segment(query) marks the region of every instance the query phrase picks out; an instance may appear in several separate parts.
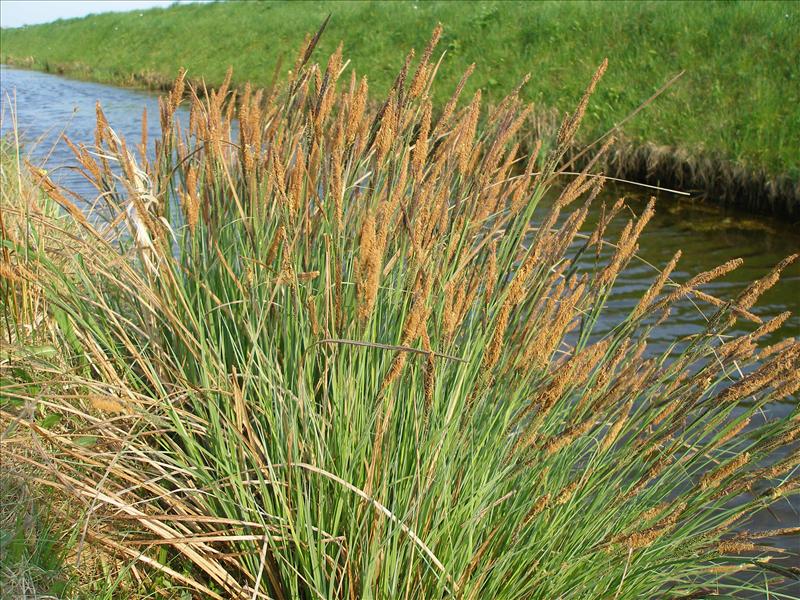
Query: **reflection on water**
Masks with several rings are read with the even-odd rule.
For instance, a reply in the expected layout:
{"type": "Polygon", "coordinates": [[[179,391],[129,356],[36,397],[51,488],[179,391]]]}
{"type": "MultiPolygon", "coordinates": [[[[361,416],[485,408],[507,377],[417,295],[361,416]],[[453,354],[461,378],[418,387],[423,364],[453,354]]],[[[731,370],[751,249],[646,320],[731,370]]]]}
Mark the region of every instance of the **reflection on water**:
{"type": "Polygon", "coordinates": [[[93,144],[96,119],[95,104],[99,101],[109,122],[117,133],[138,145],[141,138],[143,109],[147,111],[147,133],[151,139],[159,134],[159,119],[158,96],[150,93],[73,80],[58,76],[9,68],[3,65],[0,69],[0,87],[3,104],[2,134],[8,134],[12,128],[12,107],[17,119],[21,142],[37,164],[47,159],[47,168],[54,181],[77,191],[91,194],[92,190],[82,176],[69,166],[75,164],[72,153],[60,138],[63,133],[73,141],[89,144],[93,144]]]}
{"type": "MultiPolygon", "coordinates": [[[[728,299],[751,281],[763,275],[788,254],[800,251],[800,229],[796,226],[764,220],[665,194],[658,198],[656,215],[641,236],[639,256],[646,262],[634,261],[620,276],[600,327],[607,329],[624,319],[656,274],[654,267],[662,268],[678,248],[684,252],[673,278],[679,282],[737,256],[744,259],[744,265],[724,278],[707,285],[704,291],[728,299]]],[[[22,139],[35,162],[42,162],[48,156],[47,165],[55,180],[78,192],[94,195],[84,179],[67,165],[75,165],[71,152],[59,137],[64,132],[73,140],[90,144],[94,140],[95,104],[99,100],[112,128],[136,144],[141,138],[142,110],[146,108],[148,116],[148,134],[151,139],[157,136],[159,125],[157,97],[152,94],[73,80],[51,75],[2,67],[0,71],[4,101],[3,133],[12,128],[6,95],[16,99],[16,114],[22,139]]],[[[764,340],[771,344],[784,337],[800,335],[800,262],[786,270],[781,281],[764,295],[753,311],[766,319],[789,309],[794,314],[781,331],[764,340]]],[[[661,351],[677,337],[701,331],[704,320],[696,306],[687,301],[677,305],[667,323],[656,331],[651,341],[651,351],[661,351]]],[[[775,518],[784,526],[798,522],[798,502],[783,501],[772,509],[773,515],[760,515],[755,526],[761,529],[775,527],[775,518]]],[[[629,186],[608,188],[604,199],[610,204],[621,195],[628,196],[630,211],[640,214],[649,194],[629,186]]],[[[606,238],[613,241],[626,221],[619,217],[606,238]]],[[[790,411],[790,405],[772,407],[772,416],[790,411]]],[[[591,228],[599,215],[596,209],[584,229],[591,228]]],[[[737,332],[742,332],[747,325],[739,322],[737,332]]],[[[791,540],[783,539],[778,544],[791,544],[791,540]]]]}

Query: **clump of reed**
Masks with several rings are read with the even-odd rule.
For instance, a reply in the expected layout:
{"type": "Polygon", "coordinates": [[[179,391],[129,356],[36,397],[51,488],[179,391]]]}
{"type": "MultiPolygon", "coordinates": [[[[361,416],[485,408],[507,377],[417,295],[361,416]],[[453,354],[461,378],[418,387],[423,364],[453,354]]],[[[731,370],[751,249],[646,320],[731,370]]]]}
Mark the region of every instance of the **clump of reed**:
{"type": "Polygon", "coordinates": [[[33,360],[16,365],[41,384],[37,398],[41,411],[63,417],[54,427],[4,411],[3,418],[35,433],[43,456],[19,458],[44,470],[38,479],[72,497],[82,509],[81,540],[137,565],[137,574],[155,571],[198,596],[213,598],[381,597],[386,598],[640,598],[777,586],[792,570],[783,553],[763,547],[759,532],[742,533],[739,523],[798,492],[798,411],[764,420],[769,407],[798,391],[799,343],[760,350],[757,339],[781,320],[763,322],[749,310],[783,265],[736,298],[719,300],[703,293],[702,285],[738,266],[737,260],[678,284],[670,278],[679,256],[665,267],[629,318],[602,337],[594,329],[619,273],[636,257],[637,241],[654,208],[628,221],[619,240],[605,241],[605,226],[623,213],[623,201],[609,207],[596,231],[581,231],[587,211],[604,184],[586,169],[541,207],[606,65],[601,66],[574,113],[564,119],[555,148],[545,157],[519,155],[518,134],[529,113],[515,90],[477,127],[482,98],[460,99],[464,79],[446,105],[434,111],[430,99],[439,29],[418,61],[411,52],[386,99],[370,112],[367,81],[348,70],[340,49],[322,66],[310,62],[319,35],[309,38],[283,86],[237,94],[226,85],[205,94],[185,84],[182,73],[161,106],[162,133],[150,155],[145,137],[135,144],[117,137],[98,106],[96,147],[74,145],[76,157],[108,207],[107,220],[86,218],[44,172],[35,171],[41,185],[74,219],[76,251],[55,263],[37,241],[11,248],[35,287],[61,315],[57,327],[68,369],[33,360]],[[706,330],[676,341],[670,351],[649,354],[646,343],[675,303],[689,297],[710,306],[706,330]],[[733,339],[725,334],[737,318],[757,321],[750,337],[733,339]],[[583,255],[598,256],[590,272],[578,269],[583,255]]]}

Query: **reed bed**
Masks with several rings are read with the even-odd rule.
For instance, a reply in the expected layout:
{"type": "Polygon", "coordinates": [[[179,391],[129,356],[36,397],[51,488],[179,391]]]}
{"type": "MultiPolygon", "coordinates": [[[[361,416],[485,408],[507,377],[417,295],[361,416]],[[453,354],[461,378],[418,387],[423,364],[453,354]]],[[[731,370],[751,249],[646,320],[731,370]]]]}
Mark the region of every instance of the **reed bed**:
{"type": "MultiPolygon", "coordinates": [[[[26,239],[4,229],[4,288],[29,285],[46,303],[62,361],[25,357],[2,365],[5,396],[36,405],[34,417],[3,407],[3,426],[31,433],[42,452],[31,454],[6,437],[2,451],[37,470],[36,480],[70,497],[80,512],[74,560],[80,566],[85,547],[98,547],[131,565],[132,581],[157,574],[162,587],[208,598],[606,598],[691,597],[769,588],[777,599],[782,584],[798,575],[796,558],[769,541],[798,530],[744,531],[740,525],[757,512],[798,493],[800,410],[768,419],[770,405],[793,397],[799,386],[800,344],[792,340],[762,349],[758,338],[779,326],[785,314],[765,322],[749,311],[793,256],[736,297],[720,300],[703,293],[701,286],[739,266],[735,260],[679,283],[669,278],[680,255],[662,270],[630,316],[603,337],[593,332],[620,271],[636,258],[637,240],[655,208],[629,219],[619,239],[604,240],[607,223],[626,214],[622,200],[608,208],[596,231],[581,230],[588,208],[604,184],[588,166],[541,208],[606,65],[601,65],[548,155],[521,155],[517,133],[530,114],[515,90],[481,121],[481,95],[460,99],[468,71],[446,105],[432,106],[439,28],[418,60],[412,51],[379,109],[371,112],[367,81],[348,69],[340,47],[323,66],[310,62],[319,34],[307,40],[287,80],[266,91],[196,90],[180,75],[161,105],[161,139],[122,140],[98,107],[95,145],[72,147],[104,210],[88,216],[39,169],[31,169],[38,186],[66,211],[71,227],[69,252],[55,252],[44,243],[58,219],[36,214],[26,215],[45,235],[26,239]],[[647,341],[675,304],[690,298],[709,307],[708,327],[662,353],[648,352],[647,341]],[[734,339],[725,333],[737,319],[755,320],[752,333],[734,339]],[[577,266],[582,256],[597,256],[588,273],[577,266]]],[[[4,319],[20,323],[5,295],[4,319]]]]}

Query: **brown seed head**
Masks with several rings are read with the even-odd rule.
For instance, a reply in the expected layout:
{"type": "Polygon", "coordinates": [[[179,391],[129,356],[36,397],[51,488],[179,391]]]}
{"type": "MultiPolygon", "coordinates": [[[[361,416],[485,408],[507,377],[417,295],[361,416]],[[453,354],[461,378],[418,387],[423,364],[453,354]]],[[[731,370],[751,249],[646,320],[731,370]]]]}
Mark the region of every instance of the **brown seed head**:
{"type": "Polygon", "coordinates": [[[112,413],[124,413],[128,411],[123,403],[117,398],[105,395],[92,395],[88,397],[93,408],[101,412],[112,413]]]}
{"type": "Polygon", "coordinates": [[[456,87],[454,93],[448,101],[443,110],[441,116],[434,129],[433,136],[435,138],[442,133],[448,126],[458,100],[465,86],[466,82],[473,72],[475,68],[475,63],[472,63],[467,69],[456,87]]]}
{"type": "Polygon", "coordinates": [[[360,319],[364,321],[368,319],[372,312],[377,296],[382,257],[377,244],[376,235],[376,226],[374,214],[371,210],[362,222],[358,260],[357,294],[359,299],[358,314],[360,319]]]}
{"type": "Polygon", "coordinates": [[[426,99],[423,104],[422,109],[422,114],[419,126],[419,130],[413,150],[412,161],[412,171],[414,176],[418,181],[422,179],[423,174],[423,170],[427,157],[431,122],[432,106],[430,99],[426,99]]]}
{"type": "Polygon", "coordinates": [[[364,116],[368,95],[368,85],[366,76],[363,76],[349,108],[346,135],[347,143],[352,144],[361,126],[364,116]]]}
{"type": "Polygon", "coordinates": [[[396,96],[394,90],[389,97],[386,109],[381,120],[380,127],[377,134],[375,146],[376,150],[377,161],[380,166],[383,163],[391,148],[395,138],[395,130],[398,109],[396,96]]]}
{"type": "Polygon", "coordinates": [[[775,285],[779,279],[782,271],[797,260],[800,254],[793,254],[784,259],[777,265],[764,277],[754,282],[740,294],[736,301],[738,305],[745,309],[751,308],[763,293],[775,285]]]}
{"type": "Polygon", "coordinates": [[[577,439],[585,434],[596,424],[594,418],[590,418],[566,430],[562,434],[553,437],[545,444],[544,451],[546,455],[551,455],[569,445],[577,439]]]}
{"type": "Polygon", "coordinates": [[[660,308],[668,307],[676,301],[685,296],[699,286],[723,276],[734,270],[743,264],[742,258],[737,258],[729,261],[711,270],[696,275],[656,305],[660,308]]]}
{"type": "Polygon", "coordinates": [[[699,483],[700,489],[705,490],[713,487],[717,487],[722,481],[738,471],[742,467],[750,461],[750,453],[745,453],[732,460],[724,466],[703,475],[699,483]]]}
{"type": "Polygon", "coordinates": [[[722,555],[732,555],[755,551],[757,547],[754,543],[746,541],[723,541],[716,546],[716,552],[722,555]]]}
{"type": "Polygon", "coordinates": [[[557,141],[559,149],[566,149],[576,133],[584,116],[588,106],[589,100],[595,89],[597,84],[603,75],[608,65],[608,60],[604,59],[592,78],[578,106],[575,111],[569,118],[565,120],[558,134],[557,141]]]}
{"type": "Polygon", "coordinates": [[[573,497],[578,488],[580,483],[580,479],[575,479],[575,480],[563,488],[556,497],[553,503],[558,506],[563,505],[569,502],[573,497]]]}
{"type": "Polygon", "coordinates": [[[473,141],[476,133],[478,121],[480,113],[481,93],[480,88],[476,92],[458,131],[457,140],[456,154],[458,158],[458,169],[461,174],[466,173],[472,149],[473,141]]]}
{"type": "Polygon", "coordinates": [[[598,451],[602,453],[608,450],[616,440],[623,428],[627,420],[627,418],[633,405],[633,398],[631,398],[623,407],[616,421],[611,426],[601,444],[598,451]]]}
{"type": "Polygon", "coordinates": [[[520,529],[524,528],[539,514],[547,508],[550,504],[551,497],[550,493],[546,493],[538,498],[526,515],[521,524],[520,529]]]}
{"type": "Polygon", "coordinates": [[[443,29],[440,22],[434,29],[430,40],[422,55],[419,65],[413,77],[410,85],[408,94],[410,98],[417,98],[424,88],[431,70],[429,66],[429,62],[432,54],[441,36],[443,29]]]}
{"type": "Polygon", "coordinates": [[[714,445],[716,447],[720,447],[722,446],[734,438],[746,428],[750,422],[750,417],[741,421],[736,424],[725,433],[714,445]]]}
{"type": "Polygon", "coordinates": [[[633,318],[637,318],[642,315],[646,311],[653,301],[660,293],[669,277],[676,266],[682,253],[679,249],[661,272],[656,280],[642,296],[632,314],[633,318]]]}

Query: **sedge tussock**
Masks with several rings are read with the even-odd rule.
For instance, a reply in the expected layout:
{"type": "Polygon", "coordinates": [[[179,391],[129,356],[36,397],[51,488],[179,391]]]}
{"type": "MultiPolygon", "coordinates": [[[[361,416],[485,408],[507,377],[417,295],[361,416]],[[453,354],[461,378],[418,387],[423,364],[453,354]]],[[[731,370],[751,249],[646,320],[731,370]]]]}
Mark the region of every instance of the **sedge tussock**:
{"type": "MultiPolygon", "coordinates": [[[[24,409],[0,403],[3,453],[37,470],[37,479],[91,510],[83,523],[87,542],[134,566],[141,577],[163,578],[214,598],[478,597],[517,598],[599,597],[613,589],[620,600],[707,589],[723,580],[708,569],[727,540],[736,540],[747,517],[797,492],[797,414],[769,410],[800,387],[800,345],[789,341],[761,350],[760,343],[784,324],[785,315],[756,316],[751,306],[794,258],[789,258],[735,298],[714,298],[698,288],[740,265],[736,260],[677,284],[670,279],[680,253],[659,271],[628,317],[611,329],[600,323],[619,274],[636,262],[639,239],[654,210],[652,203],[625,227],[611,251],[604,236],[623,211],[624,199],[603,210],[599,225],[586,232],[586,219],[605,181],[587,168],[557,193],[550,189],[607,64],[603,63],[555,141],[527,140],[531,110],[515,92],[487,110],[479,93],[466,97],[469,69],[443,107],[431,103],[436,70],[448,66],[433,53],[446,34],[438,27],[417,63],[410,52],[386,98],[375,98],[339,47],[322,67],[313,58],[322,33],[308,37],[288,78],[267,92],[246,88],[195,89],[182,72],[161,107],[161,136],[138,140],[136,158],[98,106],[94,146],[71,144],[81,172],[109,201],[104,215],[87,214],[40,169],[15,170],[3,154],[1,274],[4,321],[0,384],[24,409]],[[705,331],[658,344],[660,312],[686,296],[713,312],[705,331]],[[738,337],[730,331],[735,318],[753,316],[756,329],[738,337]],[[35,451],[18,443],[23,431],[40,440],[35,451]]],[[[756,579],[770,554],[772,567],[787,557],[764,546],[754,556],[725,558],[756,579]]]]}

